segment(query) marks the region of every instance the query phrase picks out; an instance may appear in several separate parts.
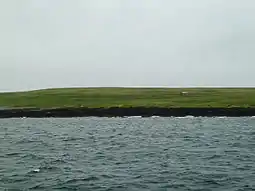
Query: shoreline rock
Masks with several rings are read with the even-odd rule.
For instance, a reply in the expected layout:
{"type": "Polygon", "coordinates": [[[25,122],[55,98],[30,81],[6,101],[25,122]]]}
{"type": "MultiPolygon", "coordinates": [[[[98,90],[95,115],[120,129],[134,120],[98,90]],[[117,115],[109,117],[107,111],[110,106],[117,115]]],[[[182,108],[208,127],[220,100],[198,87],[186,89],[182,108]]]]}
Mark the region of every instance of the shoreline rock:
{"type": "Polygon", "coordinates": [[[145,108],[147,107],[136,107],[124,108],[112,107],[110,108],[66,108],[44,109],[14,109],[0,110],[0,118],[24,118],[22,117],[31,118],[59,118],[82,117],[122,117],[135,116],[150,117],[154,116],[165,117],[183,117],[187,116],[202,117],[218,117],[222,116],[231,117],[246,117],[255,116],[255,108],[169,108],[151,107],[145,108]]]}

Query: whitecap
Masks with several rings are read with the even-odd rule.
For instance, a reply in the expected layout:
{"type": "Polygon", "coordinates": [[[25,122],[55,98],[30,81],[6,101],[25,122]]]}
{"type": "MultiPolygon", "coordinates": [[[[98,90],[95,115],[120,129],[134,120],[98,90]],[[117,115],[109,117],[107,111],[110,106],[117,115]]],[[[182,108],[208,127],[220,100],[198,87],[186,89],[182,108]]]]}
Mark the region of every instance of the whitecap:
{"type": "Polygon", "coordinates": [[[142,118],[142,116],[129,116],[126,118],[142,118]]]}
{"type": "Polygon", "coordinates": [[[195,117],[191,115],[187,115],[186,118],[195,118],[195,117]]]}
{"type": "Polygon", "coordinates": [[[192,118],[196,118],[194,116],[188,115],[187,116],[181,117],[175,117],[178,119],[183,119],[192,118]]]}
{"type": "Polygon", "coordinates": [[[33,172],[38,173],[40,172],[40,169],[34,169],[33,172]]]}
{"type": "Polygon", "coordinates": [[[160,118],[160,116],[151,116],[151,118],[160,118]]]}

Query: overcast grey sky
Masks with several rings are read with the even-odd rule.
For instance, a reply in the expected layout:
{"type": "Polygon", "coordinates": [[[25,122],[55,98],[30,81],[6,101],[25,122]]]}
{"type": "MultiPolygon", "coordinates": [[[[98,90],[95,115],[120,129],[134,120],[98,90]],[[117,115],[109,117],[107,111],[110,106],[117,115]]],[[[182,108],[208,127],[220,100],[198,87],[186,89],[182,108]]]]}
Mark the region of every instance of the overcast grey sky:
{"type": "Polygon", "coordinates": [[[55,87],[92,86],[255,86],[255,0],[249,0],[0,0],[0,91],[14,91],[55,87]]]}

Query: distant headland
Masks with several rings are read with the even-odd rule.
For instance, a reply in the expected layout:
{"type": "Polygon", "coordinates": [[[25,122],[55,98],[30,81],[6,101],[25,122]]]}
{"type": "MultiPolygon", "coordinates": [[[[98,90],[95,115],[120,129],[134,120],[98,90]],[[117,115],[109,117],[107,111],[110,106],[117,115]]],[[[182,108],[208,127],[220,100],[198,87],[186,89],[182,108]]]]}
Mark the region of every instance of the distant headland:
{"type": "Polygon", "coordinates": [[[154,116],[161,116],[165,117],[178,116],[207,116],[211,117],[216,116],[231,116],[235,117],[244,116],[255,116],[255,88],[62,88],[60,89],[51,89],[22,92],[0,93],[0,118],[33,117],[39,118],[52,117],[85,117],[89,116],[108,117],[141,116],[147,117],[154,116]]]}

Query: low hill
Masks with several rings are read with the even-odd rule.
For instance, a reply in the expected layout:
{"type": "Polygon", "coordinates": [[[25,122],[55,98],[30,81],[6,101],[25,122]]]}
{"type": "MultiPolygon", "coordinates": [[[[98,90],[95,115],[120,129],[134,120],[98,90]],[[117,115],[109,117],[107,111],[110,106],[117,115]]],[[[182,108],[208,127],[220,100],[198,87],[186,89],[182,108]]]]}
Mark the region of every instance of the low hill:
{"type": "Polygon", "coordinates": [[[0,93],[0,108],[24,108],[28,107],[43,108],[84,107],[96,108],[99,107],[137,107],[141,106],[144,107],[175,107],[255,107],[255,88],[188,88],[184,89],[172,88],[64,88],[60,89],[51,89],[22,92],[4,93],[0,93]],[[182,95],[181,92],[188,92],[182,95]]]}

